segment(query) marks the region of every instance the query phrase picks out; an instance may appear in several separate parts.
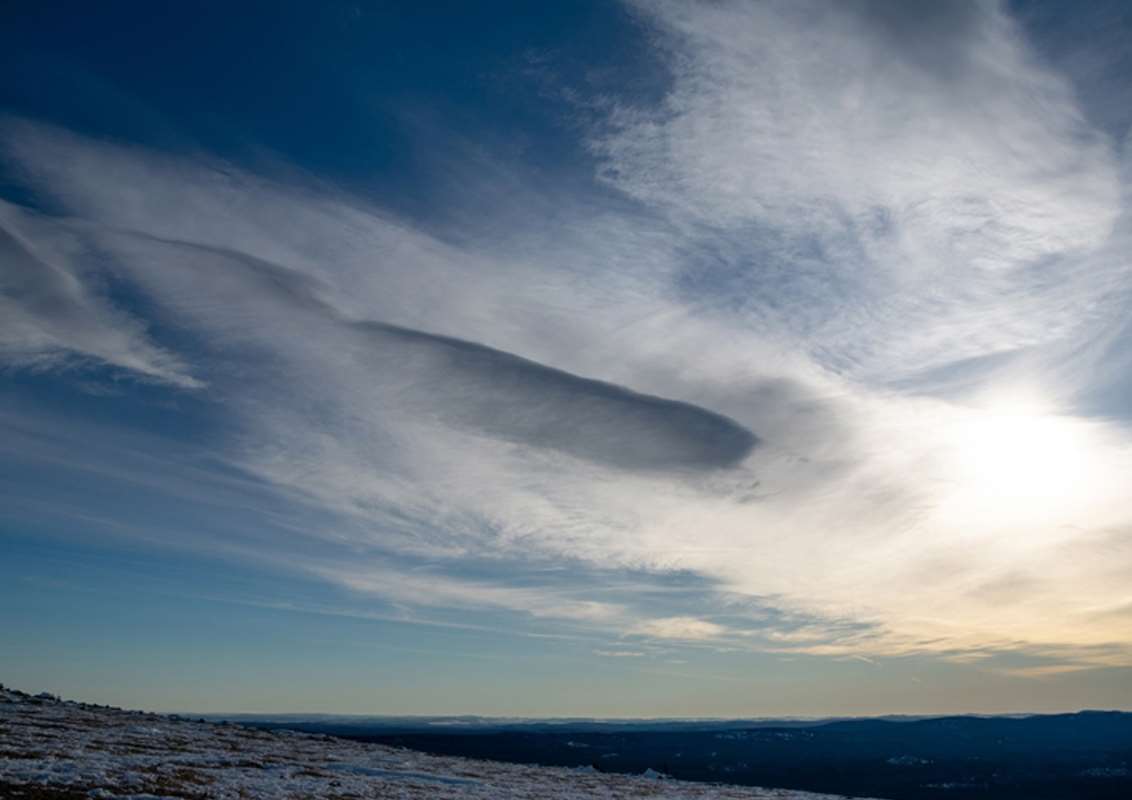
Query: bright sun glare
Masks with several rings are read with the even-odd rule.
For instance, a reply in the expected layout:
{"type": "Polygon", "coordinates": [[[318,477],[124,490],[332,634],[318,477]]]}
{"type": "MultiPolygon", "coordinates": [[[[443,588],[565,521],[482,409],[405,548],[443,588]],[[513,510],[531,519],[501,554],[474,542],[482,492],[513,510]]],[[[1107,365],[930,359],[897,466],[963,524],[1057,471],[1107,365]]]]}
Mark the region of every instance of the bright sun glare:
{"type": "Polygon", "coordinates": [[[953,478],[964,488],[963,495],[982,512],[1004,520],[1044,516],[1067,510],[1087,492],[1091,449],[1088,427],[1079,421],[1021,404],[997,404],[986,408],[970,410],[954,429],[951,442],[953,478]]]}

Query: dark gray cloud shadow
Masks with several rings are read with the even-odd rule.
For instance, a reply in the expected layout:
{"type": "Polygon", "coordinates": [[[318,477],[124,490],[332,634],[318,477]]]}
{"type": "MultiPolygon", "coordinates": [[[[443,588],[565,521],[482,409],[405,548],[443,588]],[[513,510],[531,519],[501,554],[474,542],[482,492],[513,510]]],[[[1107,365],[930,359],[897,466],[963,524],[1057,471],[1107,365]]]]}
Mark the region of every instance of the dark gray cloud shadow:
{"type": "Polygon", "coordinates": [[[451,424],[481,431],[495,438],[556,450],[584,459],[626,469],[649,470],[726,468],[740,463],[759,442],[756,436],[731,418],[696,405],[639,393],[612,383],[579,376],[473,342],[376,322],[357,322],[352,327],[366,333],[377,346],[416,351],[441,362],[427,379],[427,390],[444,394],[441,416],[451,424]]]}
{"type": "Polygon", "coordinates": [[[580,376],[480,343],[379,321],[350,319],[323,299],[323,286],[313,279],[290,268],[227,249],[130,233],[128,237],[208,256],[195,261],[197,270],[208,270],[208,261],[239,265],[251,282],[247,290],[294,310],[329,321],[356,336],[349,355],[363,368],[373,369],[378,382],[396,384],[399,402],[408,402],[415,412],[430,415],[442,423],[520,445],[553,450],[606,466],[639,471],[701,471],[736,467],[760,443],[757,436],[732,418],[694,404],[640,393],[613,383],[580,376]]]}
{"type": "Polygon", "coordinates": [[[853,0],[840,5],[839,9],[856,17],[879,47],[931,75],[946,79],[957,79],[969,65],[982,29],[994,14],[994,5],[976,0],[853,0]]]}

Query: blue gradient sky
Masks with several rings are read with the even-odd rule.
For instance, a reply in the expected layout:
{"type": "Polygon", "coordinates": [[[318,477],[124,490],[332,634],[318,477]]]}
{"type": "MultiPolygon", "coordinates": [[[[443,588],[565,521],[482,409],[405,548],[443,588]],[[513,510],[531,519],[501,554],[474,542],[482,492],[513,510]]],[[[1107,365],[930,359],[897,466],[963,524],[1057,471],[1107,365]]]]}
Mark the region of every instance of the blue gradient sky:
{"type": "Polygon", "coordinates": [[[1128,134],[1132,118],[1131,14],[1121,3],[859,3],[275,4],[109,4],[85,15],[69,4],[14,3],[0,15],[0,681],[100,702],[174,710],[608,716],[813,715],[1132,708],[1132,514],[1126,501],[1132,464],[1128,134]]]}

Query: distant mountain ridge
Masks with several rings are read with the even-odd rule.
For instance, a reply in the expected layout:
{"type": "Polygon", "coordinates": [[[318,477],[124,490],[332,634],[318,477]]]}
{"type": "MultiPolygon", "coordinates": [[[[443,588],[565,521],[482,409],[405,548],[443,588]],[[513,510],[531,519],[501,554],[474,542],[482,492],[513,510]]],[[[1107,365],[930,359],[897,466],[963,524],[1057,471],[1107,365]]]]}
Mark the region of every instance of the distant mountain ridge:
{"type": "Polygon", "coordinates": [[[1068,797],[1125,800],[1132,796],[1132,713],[1116,711],[1082,711],[1060,714],[853,718],[809,720],[507,720],[473,717],[306,717],[296,715],[243,721],[264,728],[286,728],[399,746],[444,755],[571,767],[588,766],[607,772],[637,773],[654,766],[677,778],[908,800],[1063,800],[1068,797]]]}
{"type": "Polygon", "coordinates": [[[1114,715],[1132,719],[1132,712],[1087,709],[1073,712],[1053,713],[969,714],[947,715],[885,715],[865,717],[843,716],[825,717],[686,718],[499,717],[472,715],[388,715],[296,713],[278,714],[239,713],[202,715],[204,719],[271,726],[281,724],[316,724],[322,726],[341,726],[344,730],[362,728],[406,731],[433,731],[446,728],[488,732],[512,730],[559,732],[586,731],[600,732],[627,731],[704,731],[776,728],[808,728],[844,724],[897,723],[929,722],[935,720],[987,720],[1060,719],[1093,715],[1114,715]]]}

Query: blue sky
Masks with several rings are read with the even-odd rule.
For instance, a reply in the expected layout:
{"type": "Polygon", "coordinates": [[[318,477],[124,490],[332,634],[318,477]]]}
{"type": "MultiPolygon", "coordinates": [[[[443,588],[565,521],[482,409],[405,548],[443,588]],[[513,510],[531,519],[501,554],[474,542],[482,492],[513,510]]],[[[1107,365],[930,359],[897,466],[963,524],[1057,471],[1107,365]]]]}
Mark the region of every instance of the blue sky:
{"type": "Polygon", "coordinates": [[[1126,502],[1132,465],[1128,246],[1129,12],[1122,4],[857,3],[274,4],[108,4],[96,15],[45,2],[9,5],[0,28],[0,548],[0,681],[106,703],[177,710],[617,716],[823,715],[1128,707],[1132,667],[1132,516],[1126,502]]]}

